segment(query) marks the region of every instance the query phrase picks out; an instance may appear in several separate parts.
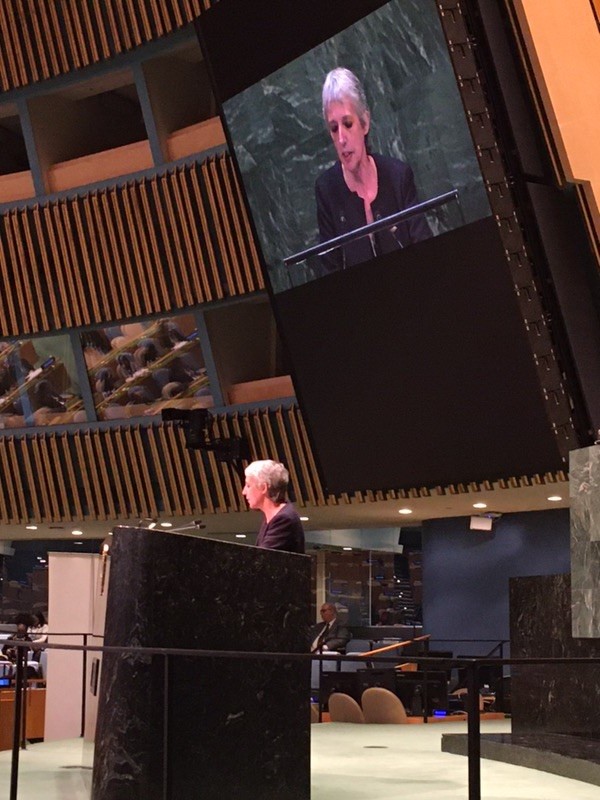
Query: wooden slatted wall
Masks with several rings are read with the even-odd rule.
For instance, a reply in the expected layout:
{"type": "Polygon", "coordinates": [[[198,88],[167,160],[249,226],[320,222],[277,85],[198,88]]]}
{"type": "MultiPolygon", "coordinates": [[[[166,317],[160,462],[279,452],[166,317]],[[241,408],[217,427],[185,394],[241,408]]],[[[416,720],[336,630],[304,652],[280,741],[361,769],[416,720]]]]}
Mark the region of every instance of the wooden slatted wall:
{"type": "MultiPolygon", "coordinates": [[[[213,453],[186,449],[182,430],[171,426],[159,424],[152,427],[130,427],[0,438],[0,471],[5,477],[0,483],[0,524],[25,524],[30,521],[53,523],[92,520],[107,520],[236,512],[247,509],[241,493],[244,478],[231,465],[218,461],[213,453]]],[[[427,496],[431,493],[448,494],[475,492],[492,488],[491,484],[463,484],[433,488],[413,488],[383,492],[371,491],[336,496],[324,494],[299,408],[264,409],[220,416],[214,419],[212,432],[215,437],[245,436],[249,442],[252,458],[274,458],[284,461],[289,468],[294,499],[299,507],[362,503],[427,496]]],[[[568,480],[565,474],[514,478],[499,482],[499,488],[527,486],[533,482],[550,483],[568,480]]]]}
{"type": "MultiPolygon", "coordinates": [[[[91,519],[97,520],[142,517],[215,513],[246,510],[242,494],[243,476],[229,464],[218,461],[214,453],[186,449],[182,429],[160,424],[151,427],[137,426],[0,438],[0,471],[11,478],[0,481],[0,524],[22,524],[32,519],[42,522],[60,522],[91,519]]],[[[279,458],[289,464],[294,492],[300,504],[326,502],[316,471],[313,457],[299,410],[293,407],[288,409],[264,410],[220,416],[214,419],[213,435],[223,437],[245,435],[250,443],[252,458],[279,458]]]]}
{"type": "Polygon", "coordinates": [[[264,289],[257,253],[230,158],[224,154],[150,178],[29,208],[13,209],[0,217],[0,273],[3,285],[0,294],[0,337],[85,325],[165,311],[264,289]]]}
{"type": "Polygon", "coordinates": [[[49,78],[55,77],[128,51],[144,43],[163,36],[191,22],[212,5],[212,0],[3,0],[0,4],[0,91],[7,91],[49,78]]]}

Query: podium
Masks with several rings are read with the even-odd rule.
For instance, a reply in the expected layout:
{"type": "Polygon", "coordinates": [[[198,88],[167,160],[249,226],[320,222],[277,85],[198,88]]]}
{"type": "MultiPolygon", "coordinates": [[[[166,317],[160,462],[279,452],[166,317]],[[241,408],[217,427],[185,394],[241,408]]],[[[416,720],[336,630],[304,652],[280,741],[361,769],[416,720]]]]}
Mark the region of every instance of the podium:
{"type": "MultiPolygon", "coordinates": [[[[310,796],[310,661],[257,660],[211,657],[111,654],[104,654],[101,673],[92,798],[98,800],[183,800],[194,797],[211,800],[233,797],[246,800],[308,800],[310,796]]],[[[104,646],[171,648],[233,651],[306,653],[310,602],[310,557],[186,535],[119,526],[113,533],[104,646]]]]}

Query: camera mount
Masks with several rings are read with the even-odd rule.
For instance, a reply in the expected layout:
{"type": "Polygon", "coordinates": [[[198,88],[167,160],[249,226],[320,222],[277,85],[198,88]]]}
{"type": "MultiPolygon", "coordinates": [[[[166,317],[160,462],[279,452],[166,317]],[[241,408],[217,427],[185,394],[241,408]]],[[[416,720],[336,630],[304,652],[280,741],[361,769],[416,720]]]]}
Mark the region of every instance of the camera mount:
{"type": "Polygon", "coordinates": [[[250,450],[247,440],[242,437],[218,438],[213,437],[210,431],[210,425],[212,417],[206,409],[183,409],[171,407],[163,409],[161,416],[164,423],[171,423],[175,426],[183,429],[187,448],[214,452],[217,460],[227,463],[242,460],[250,460],[250,450]]]}

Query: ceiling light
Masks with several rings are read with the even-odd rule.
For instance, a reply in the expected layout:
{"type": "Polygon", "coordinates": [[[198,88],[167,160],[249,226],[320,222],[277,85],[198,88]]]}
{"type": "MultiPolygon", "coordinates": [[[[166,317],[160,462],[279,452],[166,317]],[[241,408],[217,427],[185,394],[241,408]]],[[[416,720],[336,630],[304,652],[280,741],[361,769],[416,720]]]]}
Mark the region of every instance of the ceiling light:
{"type": "Polygon", "coordinates": [[[37,525],[28,525],[26,526],[25,526],[27,530],[37,530],[37,525]]]}
{"type": "Polygon", "coordinates": [[[170,522],[161,522],[160,525],[164,528],[168,528],[172,527],[172,523],[170,522]]]}
{"type": "Polygon", "coordinates": [[[482,502],[478,502],[473,504],[473,508],[479,509],[483,509],[487,508],[487,504],[482,502]]]}
{"type": "Polygon", "coordinates": [[[412,509],[406,508],[401,508],[398,513],[401,514],[405,515],[412,514],[412,509]]]}
{"type": "Polygon", "coordinates": [[[553,495],[551,496],[547,497],[548,501],[554,502],[558,502],[562,500],[562,497],[557,495],[553,495]]]}
{"type": "Polygon", "coordinates": [[[343,547],[342,549],[345,551],[351,551],[354,549],[351,547],[343,547]]]}
{"type": "Polygon", "coordinates": [[[302,521],[309,521],[309,517],[307,516],[301,516],[300,519],[302,521]]]}
{"type": "Polygon", "coordinates": [[[236,533],[235,538],[241,539],[245,539],[246,538],[246,534],[237,534],[236,533]]]}
{"type": "Polygon", "coordinates": [[[156,527],[157,523],[156,521],[151,521],[153,522],[148,523],[148,529],[153,529],[156,527]]]}
{"type": "Polygon", "coordinates": [[[79,530],[72,530],[72,535],[77,536],[81,536],[83,535],[83,531],[79,530]]]}
{"type": "Polygon", "coordinates": [[[77,541],[72,544],[82,546],[83,543],[81,541],[77,541]]]}

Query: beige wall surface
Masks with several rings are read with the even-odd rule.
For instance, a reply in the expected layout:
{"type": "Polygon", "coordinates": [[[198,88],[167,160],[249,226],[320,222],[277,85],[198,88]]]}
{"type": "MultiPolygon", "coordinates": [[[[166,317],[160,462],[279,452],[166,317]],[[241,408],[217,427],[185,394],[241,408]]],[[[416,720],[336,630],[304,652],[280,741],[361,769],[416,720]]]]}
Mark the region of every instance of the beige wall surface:
{"type": "MultiPolygon", "coordinates": [[[[535,75],[566,181],[582,182],[597,234],[600,237],[600,148],[597,144],[600,140],[600,34],[592,0],[512,0],[535,75]]],[[[593,0],[598,8],[600,2],[593,0]]]]}
{"type": "MultiPolygon", "coordinates": [[[[49,553],[49,578],[48,611],[50,631],[49,642],[57,644],[83,644],[82,636],[60,635],[68,632],[79,633],[92,633],[94,628],[95,604],[100,556],[93,554],[49,553]]],[[[45,734],[46,741],[76,738],[81,735],[82,721],[82,695],[84,682],[82,652],[73,651],[48,650],[45,734]]],[[[86,689],[89,685],[89,673],[86,677],[86,689]]]]}

